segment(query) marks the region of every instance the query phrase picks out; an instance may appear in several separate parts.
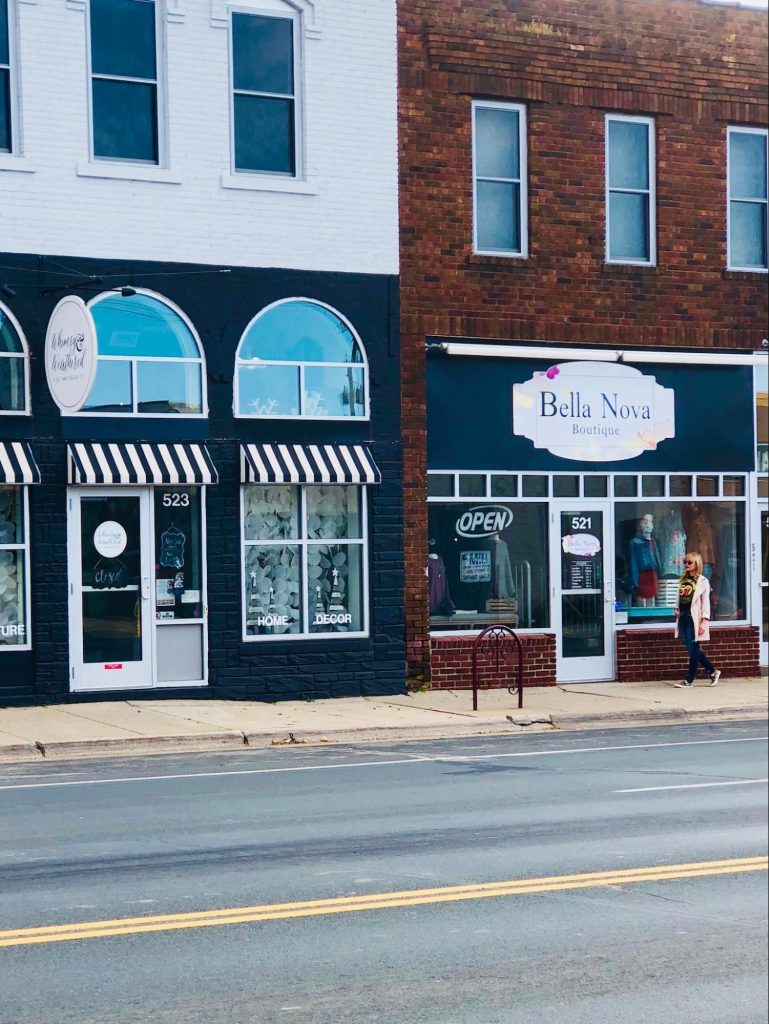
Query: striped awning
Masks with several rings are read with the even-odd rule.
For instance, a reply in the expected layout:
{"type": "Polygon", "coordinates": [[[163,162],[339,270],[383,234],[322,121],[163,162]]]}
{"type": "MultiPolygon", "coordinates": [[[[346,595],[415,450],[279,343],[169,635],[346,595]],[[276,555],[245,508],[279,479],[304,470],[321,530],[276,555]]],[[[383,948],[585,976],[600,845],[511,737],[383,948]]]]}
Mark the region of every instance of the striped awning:
{"type": "Polygon", "coordinates": [[[246,483],[367,484],[381,484],[381,474],[368,448],[358,445],[249,444],[241,446],[241,480],[246,483]]]}
{"type": "Polygon", "coordinates": [[[32,454],[29,444],[25,442],[0,442],[0,484],[38,484],[41,480],[40,472],[32,454]]]}
{"type": "Polygon", "coordinates": [[[69,483],[74,484],[96,485],[157,484],[203,485],[218,483],[218,474],[204,445],[191,443],[110,443],[106,444],[74,443],[69,446],[69,483]]]}

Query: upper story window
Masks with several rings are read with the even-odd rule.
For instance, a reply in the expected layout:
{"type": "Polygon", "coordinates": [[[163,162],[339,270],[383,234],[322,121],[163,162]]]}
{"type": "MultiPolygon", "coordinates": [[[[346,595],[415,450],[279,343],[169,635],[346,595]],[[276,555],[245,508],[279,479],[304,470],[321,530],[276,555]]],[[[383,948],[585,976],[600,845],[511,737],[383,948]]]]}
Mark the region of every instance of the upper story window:
{"type": "Polygon", "coordinates": [[[15,414],[24,414],[28,412],[27,395],[27,349],[18,323],[4,307],[0,304],[0,415],[15,414]]]}
{"type": "Polygon", "coordinates": [[[655,155],[654,122],[649,118],[608,115],[606,119],[606,257],[608,262],[629,263],[652,265],[656,260],[655,233],[655,155]]]}
{"type": "Polygon", "coordinates": [[[198,416],[205,415],[204,369],[199,342],[189,321],[167,301],[147,293],[138,293],[130,296],[108,293],[94,298],[88,305],[96,327],[98,353],[96,378],[82,412],[92,414],[123,414],[153,416],[176,415],[198,416]]]}
{"type": "Polygon", "coordinates": [[[96,159],[141,161],[152,164],[160,163],[158,51],[158,14],[154,0],[90,0],[90,36],[92,131],[92,155],[96,159]]]}
{"type": "Polygon", "coordinates": [[[12,90],[11,36],[8,0],[0,0],[0,152],[11,152],[13,148],[12,90]]]}
{"type": "Polygon", "coordinates": [[[299,18],[246,13],[232,12],[231,49],[232,101],[232,158],[235,171],[298,176],[298,111],[297,38],[299,18]]]}
{"type": "Polygon", "coordinates": [[[349,323],[329,307],[306,299],[292,299],[279,302],[260,312],[247,328],[241,340],[236,358],[235,415],[241,417],[334,419],[368,418],[368,367],[363,346],[349,323]]]}
{"type": "Polygon", "coordinates": [[[526,132],[526,109],[520,105],[484,102],[474,102],[472,107],[473,125],[474,233],[474,249],[480,253],[524,257],[528,255],[527,220],[526,132]]]}
{"type": "Polygon", "coordinates": [[[728,231],[728,268],[738,270],[767,271],[768,197],[767,160],[767,131],[763,129],[739,128],[728,128],[728,209],[727,213],[728,231]]]}

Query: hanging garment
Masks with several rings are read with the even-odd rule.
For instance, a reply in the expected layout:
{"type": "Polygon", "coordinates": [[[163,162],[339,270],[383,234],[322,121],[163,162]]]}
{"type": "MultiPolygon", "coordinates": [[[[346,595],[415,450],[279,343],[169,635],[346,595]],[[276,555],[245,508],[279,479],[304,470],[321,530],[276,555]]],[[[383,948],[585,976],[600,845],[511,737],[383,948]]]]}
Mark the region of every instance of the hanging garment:
{"type": "Polygon", "coordinates": [[[679,578],[683,571],[683,559],[687,549],[687,536],[683,526],[679,506],[671,506],[657,521],[655,532],[661,560],[661,576],[669,578],[679,578]]]}
{"type": "Polygon", "coordinates": [[[516,596],[516,590],[512,570],[508,546],[506,542],[500,538],[494,538],[492,542],[492,597],[510,600],[516,596]]]}
{"type": "Polygon", "coordinates": [[[452,615],[455,608],[450,596],[444,561],[440,555],[429,556],[428,563],[429,609],[431,615],[452,615]]]}

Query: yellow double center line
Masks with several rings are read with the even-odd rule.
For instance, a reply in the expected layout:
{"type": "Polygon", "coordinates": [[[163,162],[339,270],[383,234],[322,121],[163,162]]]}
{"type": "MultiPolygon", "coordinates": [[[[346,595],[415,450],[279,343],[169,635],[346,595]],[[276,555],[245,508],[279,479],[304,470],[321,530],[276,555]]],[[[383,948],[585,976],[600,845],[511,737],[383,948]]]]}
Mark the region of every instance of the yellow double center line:
{"type": "Polygon", "coordinates": [[[768,870],[769,857],[760,857],[666,865],[661,866],[424,889],[400,891],[312,901],[259,905],[175,914],[115,919],[0,931],[0,947],[5,947],[185,929],[220,926],[394,908],[517,895],[527,895],[557,891],[768,870]]]}

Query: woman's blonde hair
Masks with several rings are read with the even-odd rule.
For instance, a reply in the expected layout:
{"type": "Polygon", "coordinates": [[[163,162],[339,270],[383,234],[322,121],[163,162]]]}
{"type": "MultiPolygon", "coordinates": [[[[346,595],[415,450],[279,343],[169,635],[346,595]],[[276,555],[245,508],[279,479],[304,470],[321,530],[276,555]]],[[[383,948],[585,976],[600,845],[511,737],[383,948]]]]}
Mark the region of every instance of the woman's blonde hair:
{"type": "Polygon", "coordinates": [[[684,569],[681,579],[688,574],[692,575],[695,579],[699,579],[703,572],[703,560],[701,554],[698,552],[687,552],[684,557],[684,559],[691,559],[694,563],[694,569],[688,570],[684,565],[684,569]]]}

